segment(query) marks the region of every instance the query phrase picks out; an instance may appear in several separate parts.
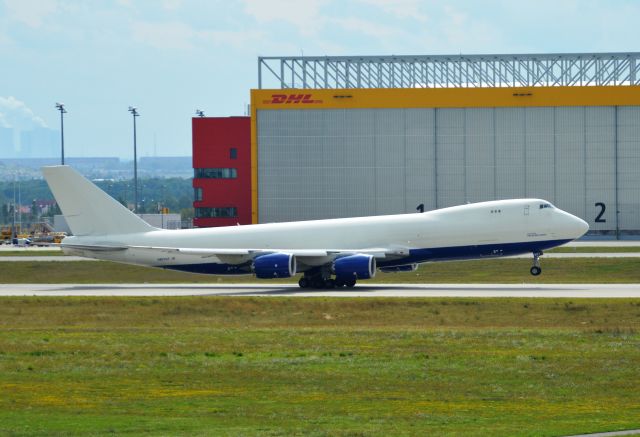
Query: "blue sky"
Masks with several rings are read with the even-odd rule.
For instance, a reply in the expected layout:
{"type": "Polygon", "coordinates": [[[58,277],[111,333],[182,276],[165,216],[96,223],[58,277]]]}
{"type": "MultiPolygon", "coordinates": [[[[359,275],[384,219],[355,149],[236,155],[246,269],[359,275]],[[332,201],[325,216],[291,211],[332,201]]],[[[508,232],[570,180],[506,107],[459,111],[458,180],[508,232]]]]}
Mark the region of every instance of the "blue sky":
{"type": "Polygon", "coordinates": [[[64,102],[69,112],[65,118],[66,156],[111,156],[132,158],[132,128],[128,105],[138,106],[141,115],[138,119],[138,144],[140,156],[191,155],[191,118],[197,107],[210,116],[242,115],[249,100],[249,89],[257,87],[257,56],[346,55],[522,53],[640,51],[640,1],[505,0],[467,1],[373,0],[110,0],[74,1],[52,0],[0,0],[0,126],[27,129],[40,125],[58,129],[59,115],[54,106],[56,101],[64,102]]]}

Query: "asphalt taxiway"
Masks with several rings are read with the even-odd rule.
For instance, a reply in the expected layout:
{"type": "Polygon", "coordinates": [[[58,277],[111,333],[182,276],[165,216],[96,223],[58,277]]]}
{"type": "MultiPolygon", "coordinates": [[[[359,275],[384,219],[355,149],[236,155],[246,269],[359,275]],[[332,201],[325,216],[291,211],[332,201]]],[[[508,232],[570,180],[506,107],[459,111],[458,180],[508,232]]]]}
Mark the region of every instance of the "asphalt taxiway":
{"type": "Polygon", "coordinates": [[[640,284],[439,284],[419,285],[409,284],[359,285],[352,289],[326,290],[304,290],[292,284],[159,284],[0,284],[0,296],[192,296],[259,296],[272,297],[276,296],[301,297],[475,297],[479,298],[494,297],[560,298],[640,298],[640,284]]]}

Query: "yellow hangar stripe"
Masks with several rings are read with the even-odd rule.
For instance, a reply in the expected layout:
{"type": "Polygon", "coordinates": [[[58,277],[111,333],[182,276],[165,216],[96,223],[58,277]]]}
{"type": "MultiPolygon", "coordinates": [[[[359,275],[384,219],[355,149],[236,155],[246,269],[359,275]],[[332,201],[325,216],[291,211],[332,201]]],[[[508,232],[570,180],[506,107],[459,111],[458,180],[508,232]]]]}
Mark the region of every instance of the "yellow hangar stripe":
{"type": "Polygon", "coordinates": [[[365,89],[317,90],[313,89],[251,90],[252,110],[275,109],[311,109],[370,108],[439,108],[557,106],[611,106],[640,105],[640,86],[577,86],[573,87],[483,88],[461,88],[365,89]]]}

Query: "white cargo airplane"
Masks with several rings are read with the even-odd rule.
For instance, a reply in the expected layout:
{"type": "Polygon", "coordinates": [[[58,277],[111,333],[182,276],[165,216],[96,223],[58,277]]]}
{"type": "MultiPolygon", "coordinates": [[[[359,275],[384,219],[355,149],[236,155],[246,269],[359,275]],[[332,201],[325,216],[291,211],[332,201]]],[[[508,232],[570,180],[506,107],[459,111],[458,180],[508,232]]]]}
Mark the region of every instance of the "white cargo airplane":
{"type": "Polygon", "coordinates": [[[43,167],[44,175],[74,235],[64,239],[61,244],[64,253],[125,263],[206,274],[227,275],[253,274],[259,278],[284,278],[303,273],[298,285],[303,288],[353,287],[358,279],[371,279],[378,269],[384,272],[414,271],[419,263],[439,261],[491,258],[533,253],[532,275],[540,275],[539,256],[547,249],[567,243],[584,235],[589,228],[586,222],[539,199],[519,199],[482,202],[446,208],[423,213],[336,219],[183,230],[162,230],[151,226],[68,166],[43,167]]]}

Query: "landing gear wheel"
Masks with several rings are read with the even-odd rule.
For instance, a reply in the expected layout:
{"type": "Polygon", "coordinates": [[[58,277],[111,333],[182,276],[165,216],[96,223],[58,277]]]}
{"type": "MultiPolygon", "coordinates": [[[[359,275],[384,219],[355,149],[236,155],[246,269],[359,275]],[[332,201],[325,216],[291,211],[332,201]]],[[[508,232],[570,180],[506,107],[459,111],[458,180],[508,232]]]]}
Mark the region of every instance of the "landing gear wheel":
{"type": "Polygon", "coordinates": [[[324,284],[324,288],[328,289],[332,289],[336,287],[336,281],[333,279],[326,279],[324,284]]]}
{"type": "Polygon", "coordinates": [[[315,289],[323,289],[325,286],[325,281],[320,277],[316,278],[313,278],[311,281],[311,287],[315,289]]]}
{"type": "Polygon", "coordinates": [[[341,288],[345,286],[345,282],[343,280],[337,279],[335,281],[335,287],[337,288],[341,288]]]}
{"type": "Polygon", "coordinates": [[[303,288],[308,288],[310,285],[308,278],[302,277],[298,282],[299,287],[305,289],[303,288]]]}
{"type": "Polygon", "coordinates": [[[542,251],[537,251],[533,252],[533,265],[530,270],[531,275],[536,276],[540,275],[542,270],[541,270],[539,258],[543,253],[542,251]]]}
{"type": "Polygon", "coordinates": [[[356,282],[356,280],[354,279],[350,280],[346,280],[345,282],[345,286],[349,288],[353,288],[355,286],[356,282]]]}

